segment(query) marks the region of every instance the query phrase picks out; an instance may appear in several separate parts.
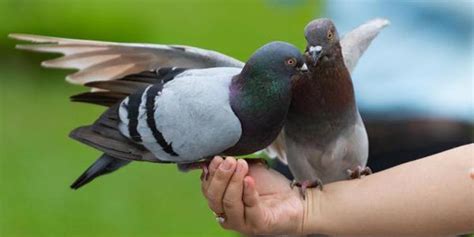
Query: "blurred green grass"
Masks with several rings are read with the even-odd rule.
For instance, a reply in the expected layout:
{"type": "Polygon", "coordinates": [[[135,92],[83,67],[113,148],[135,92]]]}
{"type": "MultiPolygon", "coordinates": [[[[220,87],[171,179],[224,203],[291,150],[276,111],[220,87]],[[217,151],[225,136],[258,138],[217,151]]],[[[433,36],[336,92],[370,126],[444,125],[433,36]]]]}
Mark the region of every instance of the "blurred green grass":
{"type": "Polygon", "coordinates": [[[60,1],[48,0],[26,1],[0,0],[0,68],[0,236],[231,236],[236,234],[221,229],[215,222],[214,218],[200,192],[199,172],[182,174],[172,165],[155,165],[147,163],[135,163],[112,175],[102,178],[78,191],[71,191],[68,186],[101,153],[68,138],[69,131],[77,126],[92,123],[104,108],[89,105],[70,103],[67,97],[85,89],[67,84],[63,80],[68,71],[53,71],[40,68],[39,62],[51,56],[13,50],[15,42],[5,37],[10,32],[31,33],[76,38],[86,38],[99,40],[183,44],[214,49],[244,60],[258,47],[272,40],[285,40],[303,48],[303,26],[317,14],[321,4],[312,0],[290,1],[280,0],[268,1],[243,0],[132,1],[119,0],[95,1],[60,1]]]}

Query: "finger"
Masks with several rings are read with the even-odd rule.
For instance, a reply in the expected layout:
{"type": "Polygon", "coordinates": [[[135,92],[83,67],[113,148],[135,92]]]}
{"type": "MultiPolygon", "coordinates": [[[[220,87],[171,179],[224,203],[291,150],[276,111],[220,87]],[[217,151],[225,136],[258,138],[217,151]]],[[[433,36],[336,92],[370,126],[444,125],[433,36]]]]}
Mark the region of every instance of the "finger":
{"type": "Polygon", "coordinates": [[[232,229],[237,230],[241,230],[244,226],[245,223],[244,218],[244,205],[242,200],[243,192],[243,181],[248,172],[248,166],[246,161],[242,159],[237,160],[237,164],[235,172],[233,175],[225,192],[223,200],[223,207],[226,218],[226,220],[223,224],[223,227],[232,229]]]}
{"type": "Polygon", "coordinates": [[[227,157],[220,165],[216,171],[211,181],[206,193],[206,198],[207,196],[209,206],[215,213],[219,214],[223,213],[222,201],[224,196],[225,191],[232,176],[235,170],[236,166],[236,160],[231,157],[227,157]]]}
{"type": "Polygon", "coordinates": [[[223,160],[223,158],[219,156],[215,156],[209,165],[208,170],[209,174],[207,179],[203,179],[201,185],[201,190],[204,195],[206,195],[207,191],[207,190],[214,175],[217,169],[222,162],[223,160]]]}
{"type": "Polygon", "coordinates": [[[248,176],[244,178],[244,188],[243,199],[244,207],[245,223],[250,226],[257,227],[260,222],[263,218],[263,212],[260,205],[259,195],[256,189],[255,181],[252,177],[248,176]]]}

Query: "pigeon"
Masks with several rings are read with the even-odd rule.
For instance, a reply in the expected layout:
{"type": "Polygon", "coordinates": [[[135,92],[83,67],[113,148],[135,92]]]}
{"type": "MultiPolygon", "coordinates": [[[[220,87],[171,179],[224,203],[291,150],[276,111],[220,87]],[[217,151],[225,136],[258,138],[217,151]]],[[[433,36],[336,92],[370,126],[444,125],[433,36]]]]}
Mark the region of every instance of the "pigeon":
{"type": "MultiPolygon", "coordinates": [[[[391,23],[387,19],[379,18],[375,18],[363,24],[346,34],[339,42],[342,49],[342,56],[345,66],[349,72],[352,72],[357,64],[360,58],[367,49],[373,40],[380,32],[380,31],[391,23]]],[[[283,164],[288,165],[287,150],[284,131],[282,131],[275,141],[268,147],[264,151],[269,157],[278,158],[283,164]]],[[[319,183],[319,187],[322,187],[321,179],[326,180],[323,176],[320,180],[314,180],[313,184],[319,183]]],[[[305,36],[311,35],[313,32],[307,27],[305,31],[305,36]]],[[[294,182],[294,184],[298,184],[298,182],[294,182]]],[[[292,173],[297,171],[293,170],[292,173]]]]}
{"type": "Polygon", "coordinates": [[[188,167],[195,163],[209,159],[216,155],[234,156],[249,154],[265,148],[275,139],[283,126],[291,99],[291,78],[307,69],[303,56],[295,46],[282,42],[273,42],[263,46],[254,53],[243,67],[219,67],[200,69],[164,68],[128,75],[116,80],[88,82],[84,85],[97,90],[72,96],[72,101],[110,106],[93,124],[77,128],[70,133],[70,137],[104,152],[102,156],[91,166],[70,186],[77,189],[102,175],[110,173],[126,165],[131,161],[145,161],[159,163],[177,163],[179,167],[188,167]]]}
{"type": "MultiPolygon", "coordinates": [[[[316,19],[307,25],[304,32],[307,42],[306,53],[309,71],[299,76],[293,81],[292,92],[292,100],[283,131],[266,151],[271,155],[277,156],[289,168],[295,179],[290,185],[300,187],[301,196],[305,200],[307,188],[316,187],[323,189],[323,184],[341,180],[357,178],[371,173],[370,168],[366,167],[368,156],[368,140],[366,131],[356,105],[350,73],[354,68],[363,52],[367,49],[371,41],[388,22],[382,19],[377,19],[361,26],[349,33],[341,43],[338,34],[333,22],[328,19],[316,19]]],[[[324,235],[307,235],[311,236],[326,236],[324,235]]]]}
{"type": "Polygon", "coordinates": [[[306,53],[309,71],[295,79],[292,88],[293,96],[283,133],[286,151],[286,160],[289,168],[295,178],[293,185],[300,186],[303,195],[308,187],[321,187],[325,183],[352,178],[357,178],[371,173],[370,167],[366,167],[368,156],[368,136],[357,107],[351,76],[344,60],[337,30],[333,22],[329,19],[322,18],[310,22],[305,29],[305,37],[307,41],[306,53]]]}
{"type": "MultiPolygon", "coordinates": [[[[244,63],[230,56],[211,50],[182,45],[143,44],[131,43],[122,43],[72,39],[26,34],[10,34],[10,38],[37,43],[28,45],[17,45],[18,49],[42,52],[63,54],[64,56],[43,62],[42,66],[49,68],[72,69],[77,69],[78,71],[67,76],[66,80],[73,84],[84,85],[94,82],[119,80],[125,76],[151,70],[158,71],[168,68],[194,68],[229,67],[244,68],[244,63]]],[[[355,68],[359,59],[379,32],[390,23],[387,19],[376,18],[365,23],[345,35],[340,42],[345,65],[350,72],[355,68]]],[[[277,139],[264,150],[271,158],[278,158],[286,164],[287,159],[284,132],[281,132],[277,139]]],[[[129,163],[129,160],[104,158],[101,162],[101,170],[95,174],[109,173],[129,163]]],[[[103,96],[93,86],[92,91],[97,92],[89,100],[99,104],[108,105],[116,101],[113,97],[122,98],[122,94],[103,96]]]]}

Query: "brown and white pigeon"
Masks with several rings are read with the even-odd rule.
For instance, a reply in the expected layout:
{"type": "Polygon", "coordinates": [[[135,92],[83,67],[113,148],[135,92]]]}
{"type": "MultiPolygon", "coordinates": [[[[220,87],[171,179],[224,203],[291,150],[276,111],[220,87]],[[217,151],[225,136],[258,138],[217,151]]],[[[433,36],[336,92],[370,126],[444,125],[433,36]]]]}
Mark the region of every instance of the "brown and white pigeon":
{"type": "Polygon", "coordinates": [[[344,62],[342,51],[337,30],[332,21],[328,19],[318,19],[309,23],[305,29],[305,37],[308,43],[306,51],[310,71],[295,79],[292,88],[293,96],[283,134],[285,143],[287,163],[295,179],[294,183],[301,187],[304,194],[306,188],[318,186],[322,189],[322,184],[350,178],[355,178],[372,173],[366,165],[368,157],[368,138],[366,130],[356,104],[354,90],[350,74],[344,62]]]}
{"type": "Polygon", "coordinates": [[[284,130],[274,142],[266,150],[270,155],[278,157],[283,163],[287,164],[295,179],[293,184],[300,186],[304,194],[306,187],[321,187],[325,183],[352,178],[356,178],[371,173],[370,169],[366,165],[368,157],[368,141],[367,134],[356,104],[353,86],[350,73],[354,68],[359,58],[368,47],[372,40],[389,22],[383,19],[376,19],[358,27],[340,41],[336,27],[330,19],[316,19],[308,24],[305,29],[305,37],[308,42],[306,52],[308,59],[309,72],[303,74],[294,81],[292,89],[293,96],[284,130]]]}

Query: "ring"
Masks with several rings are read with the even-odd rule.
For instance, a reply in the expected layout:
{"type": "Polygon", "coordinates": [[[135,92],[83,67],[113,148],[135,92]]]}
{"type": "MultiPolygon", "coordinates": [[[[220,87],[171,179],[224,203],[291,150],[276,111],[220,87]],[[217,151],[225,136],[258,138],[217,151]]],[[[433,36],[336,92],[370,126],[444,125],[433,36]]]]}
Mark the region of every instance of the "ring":
{"type": "Polygon", "coordinates": [[[215,216],[216,221],[220,224],[223,224],[224,223],[226,219],[225,218],[225,213],[218,214],[214,212],[213,212],[215,216]]]}

